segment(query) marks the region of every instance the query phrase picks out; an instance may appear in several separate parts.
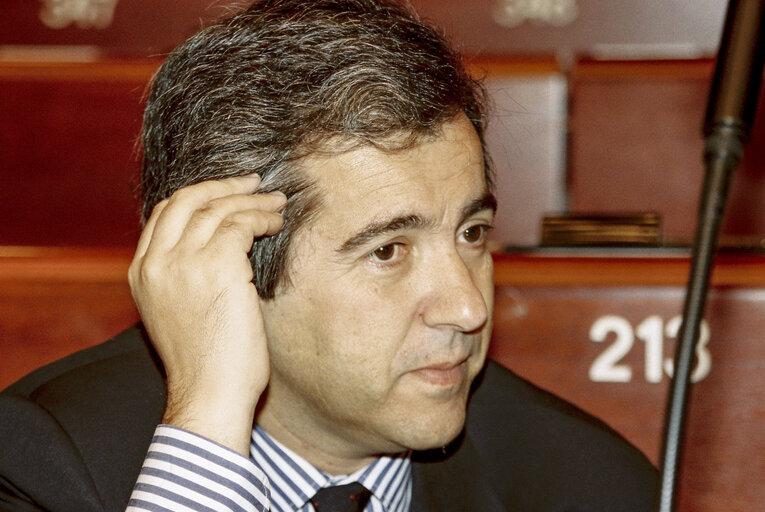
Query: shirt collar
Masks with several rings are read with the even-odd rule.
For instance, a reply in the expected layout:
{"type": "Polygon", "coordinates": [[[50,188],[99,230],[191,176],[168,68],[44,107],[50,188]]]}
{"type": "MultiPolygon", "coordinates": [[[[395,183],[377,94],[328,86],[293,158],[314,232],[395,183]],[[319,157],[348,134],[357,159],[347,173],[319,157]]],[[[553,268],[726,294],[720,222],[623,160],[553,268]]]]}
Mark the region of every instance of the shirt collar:
{"type": "Polygon", "coordinates": [[[379,457],[369,465],[349,475],[335,476],[329,475],[317,469],[304,459],[274,439],[258,425],[252,432],[251,456],[268,477],[271,485],[272,510],[287,511],[300,511],[318,489],[331,485],[339,485],[358,481],[373,493],[373,499],[381,503],[385,512],[397,512],[408,511],[411,498],[411,465],[410,454],[405,454],[379,457]]]}

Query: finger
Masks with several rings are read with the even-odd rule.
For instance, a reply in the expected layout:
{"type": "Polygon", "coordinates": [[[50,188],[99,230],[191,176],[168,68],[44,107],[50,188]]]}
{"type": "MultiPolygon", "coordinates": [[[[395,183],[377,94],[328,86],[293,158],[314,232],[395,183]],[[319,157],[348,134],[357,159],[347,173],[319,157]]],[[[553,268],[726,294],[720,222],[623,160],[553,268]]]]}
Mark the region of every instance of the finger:
{"type": "Polygon", "coordinates": [[[212,200],[192,214],[184,231],[175,249],[197,249],[205,246],[223,221],[234,213],[242,211],[260,211],[270,213],[279,213],[285,205],[287,200],[285,195],[279,192],[269,193],[270,194],[238,195],[228,196],[212,200]]]}
{"type": "Polygon", "coordinates": [[[166,206],[167,206],[167,199],[157,204],[154,208],[142,231],[137,244],[134,260],[142,259],[146,252],[150,244],[153,235],[157,220],[166,206]]]}
{"type": "Polygon", "coordinates": [[[183,233],[188,220],[194,212],[210,201],[222,197],[233,195],[254,193],[260,183],[260,177],[256,175],[236,177],[219,180],[201,182],[178,190],[169,199],[167,205],[158,217],[151,239],[149,250],[166,251],[175,246],[183,233]]]}
{"type": "Polygon", "coordinates": [[[128,280],[132,293],[140,280],[141,269],[147,252],[150,246],[157,220],[160,216],[162,212],[167,205],[167,201],[162,201],[155,206],[150,217],[147,221],[139,238],[134,256],[128,269],[128,280]]]}
{"type": "Polygon", "coordinates": [[[283,225],[284,219],[279,213],[267,212],[260,210],[249,210],[235,212],[227,217],[221,222],[205,248],[214,251],[225,251],[229,254],[240,253],[245,254],[249,252],[256,238],[273,235],[279,231],[283,225]]]}

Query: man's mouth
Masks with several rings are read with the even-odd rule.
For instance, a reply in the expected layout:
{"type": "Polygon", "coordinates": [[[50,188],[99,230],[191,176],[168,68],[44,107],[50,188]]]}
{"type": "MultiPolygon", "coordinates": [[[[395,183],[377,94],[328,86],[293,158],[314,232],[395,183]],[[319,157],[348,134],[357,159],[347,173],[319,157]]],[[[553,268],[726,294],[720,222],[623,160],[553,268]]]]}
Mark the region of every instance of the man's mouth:
{"type": "Polygon", "coordinates": [[[458,361],[439,363],[426,366],[415,370],[411,372],[414,376],[430,384],[437,386],[449,387],[459,385],[465,379],[467,371],[466,357],[458,361]]]}

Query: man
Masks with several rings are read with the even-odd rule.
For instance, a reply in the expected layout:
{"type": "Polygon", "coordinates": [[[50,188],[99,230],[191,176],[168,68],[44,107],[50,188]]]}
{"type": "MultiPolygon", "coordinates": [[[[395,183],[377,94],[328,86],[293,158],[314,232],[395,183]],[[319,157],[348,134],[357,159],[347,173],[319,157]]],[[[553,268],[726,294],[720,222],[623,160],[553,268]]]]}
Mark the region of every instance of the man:
{"type": "Polygon", "coordinates": [[[143,192],[145,226],[128,276],[145,331],[129,330],[106,344],[39,371],[8,390],[0,404],[0,430],[6,454],[0,457],[0,503],[7,510],[188,510],[322,510],[327,497],[367,511],[474,510],[650,510],[657,476],[645,458],[605,426],[495,365],[485,364],[493,309],[493,269],[486,241],[496,207],[483,140],[484,117],[482,92],[441,37],[398,4],[371,0],[268,0],[193,37],[171,55],[155,77],[144,120],[143,192]]]}

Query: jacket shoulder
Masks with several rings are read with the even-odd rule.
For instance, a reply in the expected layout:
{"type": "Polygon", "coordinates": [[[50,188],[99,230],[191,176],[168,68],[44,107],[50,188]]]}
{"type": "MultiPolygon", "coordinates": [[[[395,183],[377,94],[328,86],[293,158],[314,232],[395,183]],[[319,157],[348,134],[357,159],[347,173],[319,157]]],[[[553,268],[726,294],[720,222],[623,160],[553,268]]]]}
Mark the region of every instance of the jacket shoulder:
{"type": "Polygon", "coordinates": [[[67,474],[75,476],[79,484],[68,488],[80,490],[84,501],[102,502],[106,510],[123,510],[144,457],[153,432],[164,410],[165,392],[162,370],[153,351],[138,329],[134,327],[102,344],[77,353],[39,369],[8,388],[0,396],[0,490],[4,485],[39,502],[43,499],[65,499],[61,490],[69,485],[67,474]]]}
{"type": "Polygon", "coordinates": [[[643,454],[603,422],[562,399],[530,383],[496,363],[490,361],[471,399],[466,429],[467,435],[475,447],[488,476],[507,502],[513,502],[520,510],[623,511],[644,511],[652,509],[658,488],[658,472],[643,454]]]}
{"type": "Polygon", "coordinates": [[[133,326],[102,343],[79,351],[37,369],[22,378],[2,391],[2,395],[31,396],[37,388],[44,387],[59,377],[72,373],[76,373],[82,368],[94,363],[106,363],[123,354],[138,351],[143,351],[149,356],[152,350],[147,344],[138,326],[133,326]]]}

